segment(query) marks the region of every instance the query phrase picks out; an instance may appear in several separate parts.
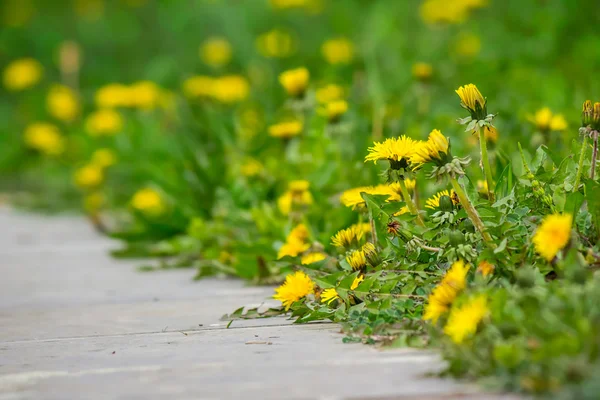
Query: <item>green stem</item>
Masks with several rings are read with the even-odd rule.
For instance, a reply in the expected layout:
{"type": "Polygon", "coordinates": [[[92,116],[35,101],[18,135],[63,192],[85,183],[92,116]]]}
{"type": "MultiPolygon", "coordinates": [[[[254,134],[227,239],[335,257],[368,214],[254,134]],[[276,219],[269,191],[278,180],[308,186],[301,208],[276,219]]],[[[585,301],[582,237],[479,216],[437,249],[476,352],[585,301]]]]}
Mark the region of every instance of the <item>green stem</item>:
{"type": "Polygon", "coordinates": [[[486,179],[487,185],[488,198],[490,202],[494,202],[492,172],[489,160],[485,135],[484,128],[480,128],[478,129],[481,154],[481,161],[486,179]]]}
{"type": "Polygon", "coordinates": [[[573,192],[576,192],[578,189],[580,184],[581,176],[583,168],[583,164],[588,143],[588,136],[584,135],[583,141],[580,154],[577,173],[575,183],[573,188],[573,192]]]}
{"type": "Polygon", "coordinates": [[[596,168],[598,151],[598,136],[599,136],[598,132],[594,130],[593,132],[592,130],[593,146],[593,150],[591,164],[590,175],[590,179],[594,180],[596,168]]]}
{"type": "Polygon", "coordinates": [[[408,191],[405,184],[404,179],[400,178],[402,179],[399,179],[399,183],[403,199],[412,215],[416,215],[417,217],[417,221],[419,225],[424,226],[424,223],[408,191]]]}
{"type": "Polygon", "coordinates": [[[484,241],[489,247],[493,249],[497,247],[493,241],[490,235],[487,231],[477,211],[471,203],[462,187],[456,178],[451,178],[451,183],[453,188],[459,199],[460,203],[463,207],[474,226],[480,233],[484,241]]]}

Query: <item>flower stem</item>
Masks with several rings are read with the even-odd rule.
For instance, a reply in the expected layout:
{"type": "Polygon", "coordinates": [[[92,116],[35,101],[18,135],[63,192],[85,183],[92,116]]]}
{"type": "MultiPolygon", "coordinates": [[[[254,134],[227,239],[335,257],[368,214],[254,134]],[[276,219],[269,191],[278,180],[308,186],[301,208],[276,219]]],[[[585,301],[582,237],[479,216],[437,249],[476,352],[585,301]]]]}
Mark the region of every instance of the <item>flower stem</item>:
{"type": "Polygon", "coordinates": [[[578,190],[580,183],[583,166],[584,159],[588,143],[588,138],[587,134],[584,136],[580,154],[577,173],[575,183],[573,188],[573,192],[579,191],[578,190]]]}
{"type": "Polygon", "coordinates": [[[490,202],[494,202],[493,185],[492,172],[489,160],[485,135],[484,128],[480,128],[478,129],[481,154],[481,161],[483,168],[487,184],[487,188],[488,198],[490,202]]]}
{"type": "Polygon", "coordinates": [[[424,226],[424,223],[414,203],[413,202],[411,197],[407,189],[403,178],[401,178],[400,180],[399,178],[399,183],[403,199],[405,202],[408,208],[411,213],[412,214],[417,216],[417,221],[419,225],[424,226]]]}
{"type": "Polygon", "coordinates": [[[497,247],[493,241],[490,235],[487,231],[477,211],[471,203],[462,187],[456,178],[451,178],[451,183],[453,188],[459,199],[460,203],[464,208],[468,216],[472,222],[474,226],[480,233],[484,241],[489,247],[493,249],[497,247]]]}
{"type": "Polygon", "coordinates": [[[595,176],[596,167],[598,151],[598,131],[594,130],[595,131],[592,131],[593,144],[593,148],[592,161],[590,172],[590,178],[593,180],[595,176]]]}

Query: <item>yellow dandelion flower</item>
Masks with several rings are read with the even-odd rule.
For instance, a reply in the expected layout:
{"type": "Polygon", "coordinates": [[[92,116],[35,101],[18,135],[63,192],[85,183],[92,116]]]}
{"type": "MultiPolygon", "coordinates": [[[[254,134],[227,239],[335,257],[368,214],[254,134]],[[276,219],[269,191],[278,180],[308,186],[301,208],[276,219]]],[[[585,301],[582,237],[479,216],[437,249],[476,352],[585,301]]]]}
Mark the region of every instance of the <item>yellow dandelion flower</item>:
{"type": "Polygon", "coordinates": [[[95,137],[100,136],[110,136],[122,130],[123,122],[121,115],[113,109],[103,109],[91,113],[87,118],[85,124],[88,134],[95,137]]]}
{"type": "Polygon", "coordinates": [[[567,129],[568,125],[565,118],[562,114],[557,114],[552,117],[552,118],[550,122],[550,130],[555,131],[563,131],[567,129]]]}
{"type": "Polygon", "coordinates": [[[358,275],[353,281],[350,287],[350,290],[355,290],[360,284],[360,283],[364,281],[364,276],[362,275],[358,275]]]}
{"type": "Polygon", "coordinates": [[[309,190],[310,186],[310,182],[306,180],[293,180],[288,183],[288,190],[292,192],[297,193],[303,192],[309,190]]]}
{"type": "Polygon", "coordinates": [[[432,161],[437,161],[444,162],[446,161],[449,148],[449,141],[439,130],[435,129],[430,132],[427,142],[421,142],[415,147],[414,154],[411,161],[415,164],[423,164],[432,161]]]}
{"type": "Polygon", "coordinates": [[[390,185],[364,186],[347,190],[342,193],[340,197],[340,201],[344,206],[353,208],[354,209],[364,206],[365,202],[360,193],[365,193],[375,195],[388,195],[388,202],[401,200],[401,195],[399,189],[399,184],[392,184],[390,185]]]}
{"type": "Polygon", "coordinates": [[[306,68],[302,67],[296,69],[288,70],[284,72],[279,75],[279,81],[289,95],[296,97],[302,97],[308,85],[310,77],[309,71],[306,68]]]}
{"type": "Polygon", "coordinates": [[[310,244],[298,241],[291,240],[285,243],[281,246],[278,252],[278,260],[286,256],[295,257],[306,251],[310,248],[310,244]]]}
{"type": "Polygon", "coordinates": [[[485,118],[487,113],[486,106],[486,100],[481,93],[477,87],[473,84],[468,84],[458,88],[455,92],[457,93],[460,98],[461,102],[461,106],[466,109],[471,113],[473,119],[481,120],[485,118]]]}
{"type": "Polygon", "coordinates": [[[455,343],[460,344],[469,336],[475,334],[480,323],[486,316],[489,312],[487,305],[487,298],[483,295],[479,295],[460,307],[453,307],[450,313],[447,324],[444,328],[444,333],[448,335],[455,343]]]}
{"type": "Polygon", "coordinates": [[[158,216],[164,213],[166,209],[165,203],[160,193],[153,189],[149,188],[145,188],[140,190],[135,193],[131,200],[131,206],[136,210],[146,215],[151,216],[158,216]]]}
{"type": "Polygon", "coordinates": [[[328,84],[316,90],[316,98],[319,103],[325,104],[344,99],[344,90],[341,86],[334,84],[328,84]]]}
{"type": "Polygon", "coordinates": [[[253,177],[261,174],[264,169],[264,165],[255,159],[249,158],[241,165],[240,170],[241,174],[246,177],[253,177]]]}
{"type": "Polygon", "coordinates": [[[239,75],[227,75],[229,76],[224,76],[217,79],[213,82],[212,91],[212,96],[218,101],[225,104],[230,104],[239,102],[245,100],[248,96],[250,92],[250,86],[247,79],[239,75]]]}
{"type": "Polygon", "coordinates": [[[364,233],[351,226],[352,227],[338,231],[331,239],[331,243],[335,246],[341,248],[348,248],[357,243],[362,239],[364,233]]]}
{"type": "Polygon", "coordinates": [[[321,50],[323,56],[328,63],[333,65],[338,64],[347,64],[351,62],[354,56],[354,46],[352,42],[345,38],[329,39],[322,45],[321,50]]]}
{"type": "Polygon", "coordinates": [[[374,145],[368,149],[369,153],[365,158],[365,162],[372,161],[375,163],[379,160],[388,160],[391,162],[398,163],[401,168],[406,168],[410,163],[418,142],[404,135],[399,138],[389,138],[382,142],[374,142],[374,145]]]}
{"type": "Polygon", "coordinates": [[[43,67],[38,61],[32,58],[22,58],[24,59],[19,59],[12,62],[4,69],[3,76],[3,82],[6,89],[10,91],[21,91],[29,88],[37,84],[41,80],[43,73],[43,67]]]}
{"type": "Polygon", "coordinates": [[[98,149],[92,154],[91,161],[92,164],[100,167],[101,168],[106,168],[113,165],[117,162],[117,157],[115,153],[111,149],[105,148],[98,149]]]}
{"type": "Polygon", "coordinates": [[[459,260],[454,262],[451,267],[442,279],[441,284],[451,287],[458,292],[462,291],[466,286],[466,277],[470,268],[470,265],[465,263],[463,260],[459,260]]]}
{"type": "Polygon", "coordinates": [[[412,73],[413,77],[420,81],[426,82],[430,80],[433,74],[433,68],[430,64],[422,62],[418,62],[412,65],[412,73]]]}
{"type": "Polygon", "coordinates": [[[289,242],[290,241],[306,241],[309,237],[309,233],[308,229],[305,224],[300,223],[296,226],[289,234],[286,240],[289,242]]]}
{"type": "Polygon", "coordinates": [[[25,129],[24,136],[24,143],[30,148],[50,156],[58,156],[64,152],[66,145],[65,139],[61,134],[58,128],[54,125],[47,123],[36,122],[31,124],[25,129]]]}
{"type": "Polygon", "coordinates": [[[200,56],[204,63],[212,67],[221,67],[228,64],[232,57],[232,49],[230,43],[225,38],[219,37],[211,37],[202,44],[199,51],[200,56]]]}
{"type": "Polygon", "coordinates": [[[56,119],[66,122],[71,122],[79,115],[80,109],[80,105],[76,95],[69,87],[61,85],[55,85],[51,87],[46,100],[46,105],[49,113],[56,119]]]}
{"type": "Polygon", "coordinates": [[[572,214],[553,214],[545,217],[535,233],[532,240],[536,251],[544,258],[548,261],[552,261],[559,251],[567,245],[570,239],[572,223],[572,214]]]}
{"type": "Polygon", "coordinates": [[[320,296],[321,298],[321,303],[327,303],[327,305],[329,305],[334,301],[340,298],[335,288],[330,288],[323,290],[323,291],[320,296]]]}
{"type": "Polygon", "coordinates": [[[301,257],[301,264],[306,265],[307,265],[319,262],[327,258],[327,254],[326,254],[322,252],[314,252],[305,255],[301,257]]]}
{"type": "Polygon", "coordinates": [[[353,270],[357,271],[358,270],[364,270],[366,267],[366,263],[367,263],[365,255],[363,251],[361,250],[354,250],[351,254],[346,257],[346,260],[353,270]]]}
{"type": "Polygon", "coordinates": [[[310,294],[313,294],[315,286],[313,282],[308,275],[300,271],[298,271],[293,274],[287,276],[284,283],[275,290],[274,299],[281,301],[286,310],[289,310],[292,304],[310,294]]]}
{"type": "Polygon", "coordinates": [[[256,46],[260,54],[269,58],[285,58],[291,56],[295,51],[295,43],[293,37],[287,32],[280,29],[274,29],[259,36],[256,41],[256,46]]]}
{"type": "Polygon", "coordinates": [[[493,273],[495,269],[495,266],[489,262],[485,260],[484,260],[479,263],[479,264],[477,268],[477,272],[481,273],[485,278],[493,273]]]}
{"type": "Polygon", "coordinates": [[[204,98],[211,97],[214,92],[215,78],[207,76],[194,76],[187,79],[183,82],[182,88],[185,96],[189,98],[204,98]]]}
{"type": "Polygon", "coordinates": [[[104,178],[103,168],[95,164],[89,164],[77,169],[74,173],[74,181],[77,186],[83,189],[87,189],[94,188],[100,185],[104,178]]]}
{"type": "Polygon", "coordinates": [[[277,138],[288,139],[297,136],[302,132],[303,128],[302,122],[298,121],[290,121],[286,122],[281,122],[270,126],[268,130],[270,136],[277,138]]]}

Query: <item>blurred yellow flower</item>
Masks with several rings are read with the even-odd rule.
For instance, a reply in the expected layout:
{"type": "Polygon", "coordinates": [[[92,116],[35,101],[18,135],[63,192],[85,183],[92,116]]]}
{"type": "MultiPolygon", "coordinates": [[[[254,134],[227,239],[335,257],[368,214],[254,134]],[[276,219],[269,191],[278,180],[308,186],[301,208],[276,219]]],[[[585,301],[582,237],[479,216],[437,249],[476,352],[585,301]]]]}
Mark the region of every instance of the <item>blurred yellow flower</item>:
{"type": "Polygon", "coordinates": [[[334,84],[328,84],[322,87],[321,87],[316,90],[316,98],[319,103],[325,104],[344,99],[344,90],[341,86],[334,84]]]}
{"type": "Polygon", "coordinates": [[[487,4],[487,0],[424,0],[421,5],[420,12],[423,21],[429,24],[442,23],[457,24],[465,22],[469,16],[470,12],[474,9],[482,7],[487,4]]]}
{"type": "Polygon", "coordinates": [[[214,80],[212,96],[218,101],[227,104],[239,102],[244,100],[248,97],[250,90],[250,86],[246,78],[238,75],[227,75],[214,80]]]}
{"type": "Polygon", "coordinates": [[[544,107],[536,112],[534,115],[529,115],[528,120],[534,124],[538,130],[542,132],[555,131],[562,131],[567,129],[567,122],[562,114],[553,114],[551,110],[547,107],[544,107]]]}
{"type": "Polygon", "coordinates": [[[488,193],[488,185],[486,180],[477,180],[476,184],[478,192],[483,195],[487,195],[488,193]]]}
{"type": "Polygon", "coordinates": [[[95,102],[99,108],[105,108],[126,107],[130,106],[130,90],[126,85],[115,83],[111,83],[98,89],[95,94],[95,102]]]}
{"type": "Polygon", "coordinates": [[[22,58],[24,59],[19,59],[12,62],[4,69],[3,78],[3,82],[6,89],[10,91],[21,91],[29,88],[35,85],[41,80],[43,73],[43,67],[38,61],[32,58],[22,58]]]}
{"type": "Polygon", "coordinates": [[[66,122],[72,122],[79,114],[80,110],[80,106],[78,98],[71,88],[61,85],[55,85],[51,87],[46,100],[46,105],[49,113],[56,119],[66,122]]]}
{"type": "Polygon", "coordinates": [[[147,110],[156,108],[159,105],[161,96],[161,90],[154,82],[148,81],[140,81],[142,82],[137,82],[130,86],[129,90],[130,102],[131,106],[147,110]]]}
{"type": "Polygon", "coordinates": [[[81,167],[74,172],[74,181],[77,186],[83,189],[88,189],[95,188],[101,184],[104,178],[103,168],[101,166],[91,163],[81,167]]]}
{"type": "Polygon", "coordinates": [[[550,263],[558,253],[562,249],[569,243],[571,234],[572,218],[571,214],[553,214],[545,217],[533,236],[532,241],[537,252],[550,263]]]}
{"type": "Polygon", "coordinates": [[[95,150],[91,158],[91,164],[98,166],[102,168],[106,168],[113,165],[117,162],[117,157],[113,150],[106,148],[100,148],[95,150]]]}
{"type": "Polygon", "coordinates": [[[314,293],[314,284],[308,275],[300,271],[298,271],[287,276],[284,283],[279,287],[275,291],[274,299],[280,300],[287,311],[293,303],[309,295],[314,293]]]}
{"type": "Polygon", "coordinates": [[[458,295],[466,286],[466,277],[471,265],[466,264],[461,259],[452,264],[451,268],[447,272],[440,283],[435,287],[429,296],[427,305],[425,307],[424,320],[430,320],[435,323],[441,316],[449,310],[450,306],[458,295]]]}
{"type": "Polygon", "coordinates": [[[321,303],[327,303],[327,305],[331,304],[331,303],[336,300],[340,298],[335,288],[330,288],[323,290],[323,291],[320,296],[321,298],[321,303]]]}
{"type": "Polygon", "coordinates": [[[289,95],[296,97],[302,97],[307,88],[309,82],[310,76],[309,72],[306,68],[303,67],[299,68],[285,71],[279,75],[279,81],[289,95]]]}
{"type": "Polygon", "coordinates": [[[465,338],[475,333],[479,324],[489,312],[487,305],[487,299],[485,295],[479,295],[460,307],[452,307],[447,323],[443,331],[456,343],[459,344],[463,342],[465,338]]]}
{"type": "Polygon", "coordinates": [[[104,0],[74,0],[74,9],[77,15],[84,18],[91,20],[96,20],[102,17],[104,13],[105,5],[104,0]]]}
{"type": "Polygon", "coordinates": [[[485,278],[493,273],[495,269],[495,266],[489,262],[485,260],[484,260],[479,263],[477,268],[477,272],[481,273],[485,278]]]}
{"type": "Polygon", "coordinates": [[[249,177],[253,177],[259,175],[264,169],[264,165],[257,160],[253,158],[249,158],[240,166],[240,171],[243,176],[249,177]]]}
{"type": "Polygon", "coordinates": [[[354,56],[354,47],[353,43],[349,40],[345,38],[338,38],[336,39],[331,39],[324,42],[321,48],[322,55],[329,64],[347,64],[351,62],[354,56]]]}
{"type": "Polygon", "coordinates": [[[478,55],[481,49],[481,40],[478,35],[471,33],[464,33],[459,36],[455,42],[453,46],[454,51],[459,57],[468,59],[478,55]]]}
{"type": "Polygon", "coordinates": [[[313,252],[305,255],[301,257],[301,264],[305,265],[309,265],[313,263],[319,262],[327,258],[327,254],[326,254],[322,252],[313,252]]]}
{"type": "Polygon", "coordinates": [[[33,0],[4,0],[0,10],[3,25],[14,27],[18,27],[23,26],[29,22],[36,12],[36,8],[33,0]]]}
{"type": "Polygon", "coordinates": [[[183,91],[186,96],[190,98],[207,97],[211,97],[214,92],[214,88],[216,79],[208,76],[194,76],[185,80],[183,84],[183,91]]]}
{"type": "Polygon", "coordinates": [[[288,185],[288,189],[278,200],[278,208],[283,215],[288,215],[295,206],[302,207],[313,204],[313,197],[309,190],[309,182],[304,180],[298,180],[296,181],[291,181],[288,185]]]}
{"type": "Polygon", "coordinates": [[[151,216],[158,216],[164,213],[166,209],[165,203],[160,193],[153,189],[149,188],[145,188],[137,191],[134,195],[131,200],[131,206],[136,210],[146,215],[151,216]]]}
{"type": "Polygon", "coordinates": [[[103,193],[98,191],[95,191],[88,194],[84,197],[83,204],[84,210],[88,212],[93,213],[97,212],[101,208],[102,208],[106,201],[106,199],[103,193]]]}
{"type": "Polygon", "coordinates": [[[268,131],[269,135],[276,138],[287,139],[297,136],[302,132],[303,126],[302,122],[298,121],[288,121],[286,122],[282,122],[269,126],[268,131]]]}
{"type": "Polygon", "coordinates": [[[496,143],[498,139],[498,132],[496,128],[492,126],[493,127],[486,126],[484,129],[484,133],[486,140],[487,140],[493,143],[496,143]]]}
{"type": "Polygon", "coordinates": [[[412,74],[415,79],[425,82],[430,80],[433,74],[433,68],[430,64],[422,62],[418,62],[412,65],[412,74]]]}
{"type": "Polygon", "coordinates": [[[199,53],[201,58],[205,64],[214,67],[221,67],[228,64],[232,57],[232,49],[230,43],[225,38],[219,37],[210,37],[201,45],[199,53]]]}
{"type": "Polygon", "coordinates": [[[295,51],[295,44],[293,38],[288,32],[278,29],[274,29],[259,36],[256,41],[256,46],[261,55],[270,58],[283,58],[291,56],[295,51]]]}
{"type": "Polygon", "coordinates": [[[310,244],[297,240],[292,240],[288,239],[280,248],[278,252],[278,260],[286,256],[295,257],[306,251],[310,248],[310,244]]]}
{"type": "Polygon", "coordinates": [[[95,137],[100,136],[109,136],[119,132],[123,126],[123,120],[119,113],[111,109],[103,109],[91,113],[87,118],[85,124],[88,134],[95,137]]]}
{"type": "Polygon", "coordinates": [[[64,152],[66,145],[65,140],[56,126],[48,123],[36,122],[27,126],[24,133],[24,139],[25,143],[28,147],[47,155],[54,156],[60,155],[64,152]]]}
{"type": "Polygon", "coordinates": [[[343,100],[336,100],[338,101],[333,101],[325,104],[324,108],[320,109],[319,112],[326,117],[330,123],[334,123],[338,121],[341,117],[348,109],[348,103],[343,100]]]}

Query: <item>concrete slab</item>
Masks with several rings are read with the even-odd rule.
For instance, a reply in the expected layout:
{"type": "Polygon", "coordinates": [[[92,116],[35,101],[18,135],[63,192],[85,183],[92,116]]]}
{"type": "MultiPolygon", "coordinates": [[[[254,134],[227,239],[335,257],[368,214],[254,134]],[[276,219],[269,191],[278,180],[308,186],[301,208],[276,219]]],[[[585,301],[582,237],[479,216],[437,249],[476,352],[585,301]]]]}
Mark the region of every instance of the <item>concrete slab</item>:
{"type": "Polygon", "coordinates": [[[178,399],[356,399],[494,398],[470,386],[425,375],[444,366],[435,353],[411,350],[381,351],[367,346],[342,343],[338,327],[332,324],[291,325],[286,318],[235,321],[228,329],[220,317],[242,305],[262,302],[272,294],[272,288],[247,287],[238,280],[217,280],[191,281],[194,271],[184,270],[144,273],[136,271],[136,263],[112,260],[105,252],[115,244],[95,234],[84,219],[69,217],[43,217],[18,214],[12,211],[0,210],[0,338],[0,399],[161,399],[167,396],[178,399]]]}

